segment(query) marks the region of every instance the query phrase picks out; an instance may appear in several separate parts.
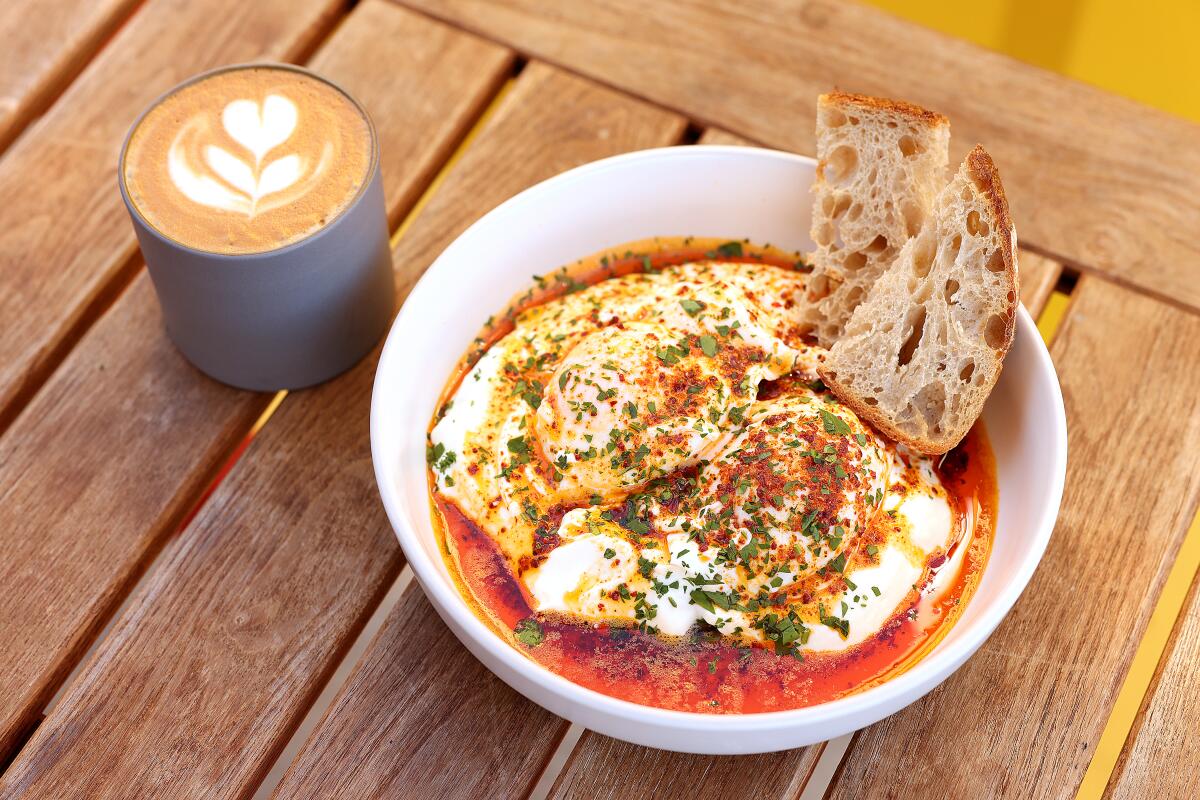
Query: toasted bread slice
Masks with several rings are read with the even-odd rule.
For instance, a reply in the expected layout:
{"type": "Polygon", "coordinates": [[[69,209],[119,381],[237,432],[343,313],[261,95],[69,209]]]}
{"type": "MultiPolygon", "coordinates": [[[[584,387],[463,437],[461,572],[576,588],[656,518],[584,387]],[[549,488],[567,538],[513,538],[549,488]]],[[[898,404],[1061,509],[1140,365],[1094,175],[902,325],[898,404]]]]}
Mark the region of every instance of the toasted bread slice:
{"type": "Polygon", "coordinates": [[[958,444],[976,420],[1000,374],[1002,362],[1012,342],[1019,298],[1015,232],[1000,179],[992,159],[982,147],[976,147],[938,198],[934,212],[874,286],[867,300],[858,306],[819,372],[827,385],[844,402],[888,436],[926,454],[943,454],[958,444]]]}
{"type": "Polygon", "coordinates": [[[809,258],[813,266],[802,320],[825,348],[838,339],[844,325],[884,269],[892,263],[906,241],[920,230],[945,183],[950,127],[946,117],[905,102],[836,92],[819,97],[817,115],[817,167],[811,235],[818,248],[809,258]]]}

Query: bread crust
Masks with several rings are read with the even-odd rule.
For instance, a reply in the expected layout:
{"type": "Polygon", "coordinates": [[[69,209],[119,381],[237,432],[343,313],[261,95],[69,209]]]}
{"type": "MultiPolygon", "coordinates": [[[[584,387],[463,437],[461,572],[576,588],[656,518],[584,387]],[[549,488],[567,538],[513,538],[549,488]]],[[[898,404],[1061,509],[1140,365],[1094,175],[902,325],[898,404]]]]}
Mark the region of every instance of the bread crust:
{"type": "Polygon", "coordinates": [[[982,193],[986,196],[993,212],[997,226],[1002,230],[1001,245],[1006,274],[1010,279],[1015,300],[1009,304],[1008,322],[1000,358],[1006,355],[1015,336],[1016,312],[1020,294],[1019,277],[1015,248],[1016,236],[1006,195],[998,172],[991,155],[978,143],[970,152],[966,159],[968,173],[982,193]]]}
{"type": "Polygon", "coordinates": [[[866,109],[879,110],[904,116],[932,127],[936,127],[950,124],[948,118],[941,114],[906,101],[877,97],[834,90],[818,97],[819,104],[836,106],[840,108],[854,106],[866,109]]]}
{"type": "Polygon", "coordinates": [[[927,455],[936,455],[946,452],[955,445],[940,450],[937,443],[910,436],[899,429],[875,406],[865,403],[857,394],[828,374],[825,365],[820,365],[817,370],[819,376],[833,394],[842,402],[853,410],[860,418],[865,420],[887,438],[905,445],[912,449],[927,455]]]}

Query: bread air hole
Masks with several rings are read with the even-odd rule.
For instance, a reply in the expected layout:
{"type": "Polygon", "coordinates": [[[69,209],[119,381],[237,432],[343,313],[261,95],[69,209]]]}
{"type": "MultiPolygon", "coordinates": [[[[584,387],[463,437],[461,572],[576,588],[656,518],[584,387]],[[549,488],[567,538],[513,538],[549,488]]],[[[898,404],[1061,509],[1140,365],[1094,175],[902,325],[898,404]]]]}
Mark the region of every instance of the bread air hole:
{"type": "Polygon", "coordinates": [[[960,234],[956,234],[950,242],[947,251],[948,259],[952,262],[956,261],[961,250],[962,244],[962,237],[960,234]]]}
{"type": "Polygon", "coordinates": [[[924,219],[924,215],[920,209],[914,204],[910,202],[904,202],[900,210],[903,215],[907,234],[910,238],[916,235],[923,223],[924,219]]]}
{"type": "Polygon", "coordinates": [[[830,214],[835,220],[845,213],[850,206],[852,201],[850,195],[846,194],[838,197],[832,206],[830,214]]]}
{"type": "Polygon", "coordinates": [[[959,378],[964,383],[969,383],[975,369],[975,364],[973,359],[967,359],[959,371],[959,378]]]}
{"type": "Polygon", "coordinates": [[[989,256],[986,262],[986,267],[990,272],[999,273],[1005,271],[1005,265],[1002,251],[996,248],[989,256]]]}
{"type": "Polygon", "coordinates": [[[941,420],[945,416],[946,399],[945,388],[941,382],[935,382],[927,385],[920,390],[914,399],[918,409],[926,423],[933,433],[938,434],[942,433],[941,420]]]}
{"type": "Polygon", "coordinates": [[[946,302],[951,304],[954,302],[953,299],[960,287],[959,282],[952,278],[946,281],[944,289],[944,298],[946,302]]]}
{"type": "Polygon", "coordinates": [[[902,367],[910,363],[919,344],[924,330],[926,315],[926,310],[924,306],[917,306],[909,311],[906,323],[908,327],[908,333],[900,349],[898,356],[898,365],[902,367]]]}
{"type": "Polygon", "coordinates": [[[826,158],[825,171],[825,176],[831,183],[838,184],[845,182],[853,173],[857,167],[858,157],[856,150],[848,145],[840,145],[826,158]]]}
{"type": "Polygon", "coordinates": [[[885,251],[888,246],[888,241],[886,237],[882,235],[878,235],[864,249],[865,252],[873,255],[877,255],[885,251]]]}
{"type": "Polygon", "coordinates": [[[824,124],[830,128],[842,127],[847,121],[846,115],[835,109],[831,109],[825,112],[824,124]]]}
{"type": "Polygon", "coordinates": [[[813,302],[818,301],[826,297],[830,292],[829,279],[825,274],[811,275],[808,284],[808,299],[813,302]]]}
{"type": "Polygon", "coordinates": [[[981,217],[977,211],[973,210],[967,216],[966,223],[968,232],[973,236],[987,236],[990,230],[989,225],[981,217]]]}
{"type": "Polygon", "coordinates": [[[997,314],[993,314],[987,318],[984,328],[984,338],[987,345],[997,351],[1001,351],[1005,343],[1005,336],[1007,328],[1007,320],[1003,315],[997,314]]]}
{"type": "Polygon", "coordinates": [[[848,254],[843,261],[843,265],[846,270],[852,272],[859,270],[867,263],[867,256],[862,252],[857,251],[848,254]]]}
{"type": "Polygon", "coordinates": [[[931,237],[924,237],[917,240],[914,248],[912,264],[914,274],[921,279],[927,276],[931,269],[936,252],[936,241],[931,237]]]}
{"type": "Polygon", "coordinates": [[[865,294],[865,289],[861,286],[854,286],[848,292],[845,299],[846,306],[850,308],[856,308],[862,301],[865,294]]]}
{"type": "Polygon", "coordinates": [[[910,135],[904,135],[899,139],[898,144],[900,150],[904,157],[911,157],[924,151],[924,148],[919,145],[910,135]]]}
{"type": "Polygon", "coordinates": [[[833,226],[829,223],[825,222],[816,229],[814,233],[814,238],[817,244],[821,246],[828,246],[833,242],[834,236],[833,226]]]}
{"type": "Polygon", "coordinates": [[[861,215],[863,210],[861,205],[857,203],[853,203],[846,215],[846,221],[851,222],[856,221],[861,215]]]}

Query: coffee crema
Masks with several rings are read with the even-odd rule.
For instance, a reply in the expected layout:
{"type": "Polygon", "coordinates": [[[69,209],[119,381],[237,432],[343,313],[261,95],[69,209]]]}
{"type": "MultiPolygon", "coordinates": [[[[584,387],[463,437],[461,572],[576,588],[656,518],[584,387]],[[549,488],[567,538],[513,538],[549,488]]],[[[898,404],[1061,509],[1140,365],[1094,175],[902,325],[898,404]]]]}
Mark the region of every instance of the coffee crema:
{"type": "Polygon", "coordinates": [[[284,67],[254,66],[217,72],[180,88],[146,113],[129,138],[121,167],[128,198],[146,221],[165,237],[197,250],[230,254],[262,253],[292,244],[320,230],[350,205],[368,180],[374,152],[371,126],[358,106],[335,87],[309,74],[284,67]]]}

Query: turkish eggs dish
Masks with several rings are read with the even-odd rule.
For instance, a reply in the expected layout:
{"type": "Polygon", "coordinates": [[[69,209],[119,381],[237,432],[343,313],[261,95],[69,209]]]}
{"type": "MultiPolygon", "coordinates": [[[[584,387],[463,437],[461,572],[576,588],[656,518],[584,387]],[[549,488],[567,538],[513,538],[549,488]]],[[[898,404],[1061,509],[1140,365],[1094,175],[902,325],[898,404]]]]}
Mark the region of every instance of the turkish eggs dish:
{"type": "Polygon", "coordinates": [[[920,657],[948,628],[977,583],[988,552],[997,499],[990,450],[980,422],[959,447],[942,457],[921,456],[885,438],[829,393],[816,377],[824,351],[807,343],[795,313],[808,270],[797,256],[743,242],[688,238],[634,243],[581,261],[544,278],[488,323],[448,385],[429,433],[428,456],[435,521],[450,571],[479,616],[527,657],[584,686],[634,702],[678,710],[735,713],[790,709],[827,701],[877,683],[920,657]]]}

